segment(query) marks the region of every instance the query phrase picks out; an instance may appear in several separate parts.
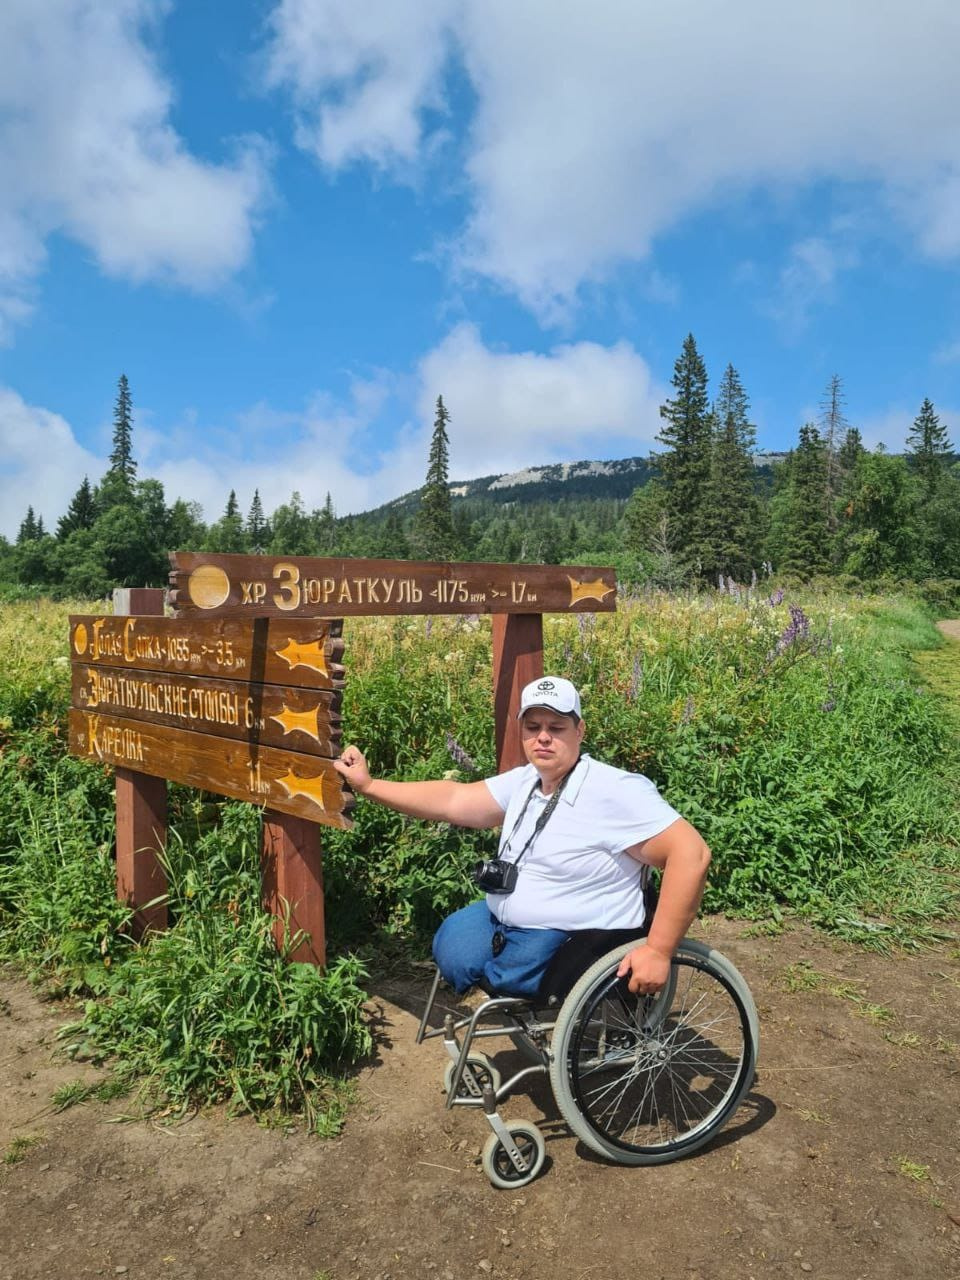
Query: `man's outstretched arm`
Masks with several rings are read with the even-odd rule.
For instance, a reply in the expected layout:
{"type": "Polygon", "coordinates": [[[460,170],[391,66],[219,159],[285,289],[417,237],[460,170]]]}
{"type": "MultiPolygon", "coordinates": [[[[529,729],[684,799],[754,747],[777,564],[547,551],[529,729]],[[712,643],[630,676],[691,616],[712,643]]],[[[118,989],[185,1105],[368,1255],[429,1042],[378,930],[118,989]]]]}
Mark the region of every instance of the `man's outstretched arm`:
{"type": "Polygon", "coordinates": [[[504,813],[484,782],[464,783],[448,780],[401,782],[372,778],[363,755],[355,745],[349,745],[333,763],[334,767],[346,780],[356,793],[412,817],[445,822],[472,828],[493,828],[502,824],[504,813]]]}

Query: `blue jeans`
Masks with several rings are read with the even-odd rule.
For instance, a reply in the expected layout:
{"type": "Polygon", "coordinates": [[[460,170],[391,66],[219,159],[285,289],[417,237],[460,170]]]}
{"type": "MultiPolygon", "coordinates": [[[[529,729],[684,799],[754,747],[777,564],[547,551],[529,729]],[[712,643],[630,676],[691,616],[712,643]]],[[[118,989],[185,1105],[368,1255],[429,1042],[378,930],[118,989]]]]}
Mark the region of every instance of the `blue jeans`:
{"type": "Polygon", "coordinates": [[[571,935],[563,930],[503,926],[490,912],[484,899],[454,913],[441,924],[433,939],[433,955],[444,979],[460,994],[482,981],[487,990],[495,993],[532,997],[538,992],[549,961],[555,951],[571,935]],[[493,936],[498,930],[506,940],[498,956],[493,954],[493,936]]]}

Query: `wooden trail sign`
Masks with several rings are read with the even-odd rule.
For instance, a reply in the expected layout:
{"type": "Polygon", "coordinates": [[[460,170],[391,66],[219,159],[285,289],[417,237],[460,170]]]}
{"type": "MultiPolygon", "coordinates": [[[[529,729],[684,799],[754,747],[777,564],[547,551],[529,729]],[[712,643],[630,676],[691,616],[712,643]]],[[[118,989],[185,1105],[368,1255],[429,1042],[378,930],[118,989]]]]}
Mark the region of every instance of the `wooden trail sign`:
{"type": "Polygon", "coordinates": [[[344,559],[203,554],[171,552],[171,603],[180,617],[224,616],[311,617],[491,613],[498,614],[529,614],[613,611],[616,606],[616,578],[612,568],[344,559]]]}
{"type": "Polygon", "coordinates": [[[72,706],[94,712],[267,745],[282,747],[330,758],[339,751],[340,736],[339,693],[172,674],[74,663],[72,670],[72,706]]]}
{"type": "Polygon", "coordinates": [[[245,800],[324,825],[349,827],[353,797],[329,762],[340,750],[340,692],[343,682],[341,620],[183,619],[147,616],[73,616],[70,620],[73,709],[70,720],[70,748],[73,754],[245,800]]]}
{"type": "Polygon", "coordinates": [[[285,618],[277,621],[264,618],[204,618],[201,622],[160,616],[70,616],[70,653],[75,662],[204,676],[333,690],[343,683],[342,621],[285,618]]]}
{"type": "Polygon", "coordinates": [[[329,760],[289,750],[263,746],[111,715],[73,709],[69,718],[69,742],[71,754],[255,803],[323,825],[348,828],[353,799],[329,760]]]}
{"type": "Polygon", "coordinates": [[[117,766],[117,894],[136,908],[139,926],[163,927],[165,907],[144,905],[164,892],[162,865],[156,855],[166,842],[166,778],[265,805],[263,832],[264,905],[274,914],[277,944],[283,941],[284,919],[304,936],[290,958],[322,965],[326,961],[320,824],[348,827],[353,800],[330,761],[339,752],[343,646],[341,616],[493,614],[493,684],[498,768],[503,770],[523,761],[516,716],[522,686],[543,674],[543,613],[589,613],[616,610],[616,582],[613,568],[246,556],[173,552],[170,600],[178,616],[164,618],[162,592],[138,588],[115,593],[115,616],[71,618],[70,648],[74,662],[70,741],[72,752],[117,766]]]}

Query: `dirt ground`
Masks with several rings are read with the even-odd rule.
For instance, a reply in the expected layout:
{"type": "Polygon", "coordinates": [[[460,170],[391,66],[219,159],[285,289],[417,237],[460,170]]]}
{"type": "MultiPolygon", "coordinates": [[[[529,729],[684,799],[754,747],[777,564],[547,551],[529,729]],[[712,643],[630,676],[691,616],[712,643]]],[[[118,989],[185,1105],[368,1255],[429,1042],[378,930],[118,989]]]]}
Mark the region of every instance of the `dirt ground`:
{"type": "MultiPolygon", "coordinates": [[[[507,1117],[532,1119],[545,1130],[548,1158],[545,1173],[522,1191],[495,1191],[478,1164],[488,1125],[473,1109],[443,1110],[441,1045],[415,1046],[414,1034],[428,979],[375,975],[371,1005],[378,1051],[358,1076],[359,1101],[339,1138],[325,1142],[300,1132],[285,1134],[212,1110],[170,1127],[154,1122],[112,1123],[119,1105],[90,1103],[56,1114],[49,1103],[56,1086],[97,1071],[58,1058],[55,1034],[70,1010],[44,1002],[11,972],[0,972],[0,1155],[18,1138],[36,1138],[16,1163],[0,1163],[0,1280],[124,1275],[133,1280],[260,1280],[400,1280],[406,1277],[613,1280],[630,1275],[706,1280],[809,1274],[839,1280],[954,1280],[960,1276],[960,953],[955,943],[914,957],[883,958],[806,931],[750,938],[742,924],[712,918],[697,929],[737,963],[755,993],[762,1031],[759,1073],[745,1104],[713,1145],[687,1161],[632,1169],[602,1162],[570,1135],[541,1081],[505,1105],[507,1117]]],[[[506,1041],[500,1063],[516,1061],[506,1041]]]]}

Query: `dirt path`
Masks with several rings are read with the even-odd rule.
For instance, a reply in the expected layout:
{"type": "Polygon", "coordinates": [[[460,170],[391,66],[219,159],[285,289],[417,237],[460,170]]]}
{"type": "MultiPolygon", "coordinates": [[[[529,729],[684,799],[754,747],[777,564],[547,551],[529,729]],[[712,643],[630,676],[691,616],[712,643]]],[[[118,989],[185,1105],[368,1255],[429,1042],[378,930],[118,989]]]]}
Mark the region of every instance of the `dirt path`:
{"type": "Polygon", "coordinates": [[[442,1109],[440,1046],[412,1043],[425,983],[381,979],[372,1005],[379,1039],[376,1060],[357,1078],[360,1100],[341,1137],[329,1142],[271,1131],[213,1110],[178,1126],[109,1123],[117,1107],[89,1104],[55,1115],[48,1105],[53,1088],[85,1072],[56,1058],[54,1034],[67,1011],[39,1001],[23,981],[0,974],[0,1154],[17,1138],[37,1138],[17,1164],[0,1164],[0,1280],[120,1275],[171,1280],[404,1280],[408,1277],[617,1280],[629,1275],[706,1280],[809,1274],[839,1280],[955,1280],[960,1274],[960,957],[956,944],[911,958],[884,959],[803,931],[752,940],[738,924],[711,919],[704,930],[744,971],[758,1000],[763,1037],[758,1082],[731,1126],[711,1148],[690,1160],[656,1168],[627,1169],[600,1162],[570,1136],[543,1086],[508,1103],[506,1112],[542,1123],[547,1136],[548,1171],[532,1185],[513,1194],[492,1190],[476,1158],[488,1127],[474,1111],[442,1109]]]}
{"type": "Polygon", "coordinates": [[[960,619],[940,620],[936,625],[943,635],[951,639],[960,641],[960,619]]]}

